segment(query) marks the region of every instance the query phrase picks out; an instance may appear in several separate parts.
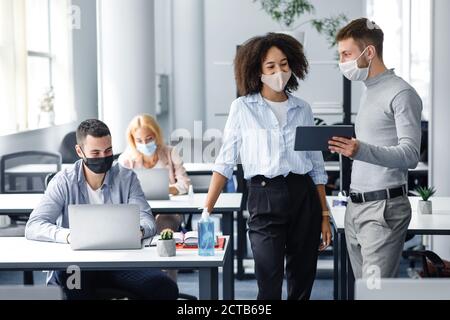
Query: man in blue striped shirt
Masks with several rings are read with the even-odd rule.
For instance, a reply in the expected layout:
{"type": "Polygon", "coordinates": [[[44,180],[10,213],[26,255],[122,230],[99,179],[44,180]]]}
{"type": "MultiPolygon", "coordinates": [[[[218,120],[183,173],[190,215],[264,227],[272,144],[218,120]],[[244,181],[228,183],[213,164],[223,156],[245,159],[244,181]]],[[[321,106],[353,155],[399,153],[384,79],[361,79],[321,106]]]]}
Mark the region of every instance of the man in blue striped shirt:
{"type": "MultiPolygon", "coordinates": [[[[156,231],[155,221],[135,173],[117,164],[113,165],[112,141],[109,129],[103,122],[94,119],[84,121],[78,126],[76,150],[81,159],[75,163],[73,167],[60,172],[52,179],[39,205],[34,209],[26,226],[26,238],[32,240],[65,243],[70,243],[70,228],[68,216],[68,206],[72,204],[137,204],[140,208],[140,221],[142,237],[146,238],[155,235],[156,231]]],[[[95,299],[97,288],[119,288],[141,299],[176,299],[178,295],[178,289],[176,283],[159,270],[145,270],[141,271],[81,271],[81,289],[69,289],[67,282],[70,275],[64,271],[50,271],[47,278],[47,283],[62,286],[68,299],[95,299]]]]}

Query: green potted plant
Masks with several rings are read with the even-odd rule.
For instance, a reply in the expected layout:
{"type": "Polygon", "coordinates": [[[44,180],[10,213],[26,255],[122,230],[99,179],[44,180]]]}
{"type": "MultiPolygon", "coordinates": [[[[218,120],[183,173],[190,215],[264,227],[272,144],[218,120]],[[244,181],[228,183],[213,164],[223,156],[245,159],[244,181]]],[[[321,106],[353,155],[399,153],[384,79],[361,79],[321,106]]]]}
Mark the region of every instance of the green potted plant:
{"type": "Polygon", "coordinates": [[[335,36],[337,32],[348,20],[345,14],[340,14],[328,18],[318,19],[311,19],[303,22],[293,27],[294,22],[304,14],[315,14],[315,7],[311,4],[309,0],[253,0],[253,2],[259,2],[263,10],[270,15],[273,20],[279,23],[282,27],[287,30],[282,32],[292,35],[304,45],[305,41],[305,34],[303,31],[299,31],[300,27],[309,23],[313,26],[318,33],[324,34],[331,47],[335,47],[336,43],[335,36]]]}
{"type": "Polygon", "coordinates": [[[419,195],[422,199],[423,200],[419,200],[418,207],[418,213],[423,214],[431,214],[432,212],[432,202],[428,200],[431,197],[435,194],[436,191],[434,187],[429,187],[431,188],[425,187],[418,187],[416,190],[419,195]]]}
{"type": "Polygon", "coordinates": [[[159,255],[160,256],[164,257],[168,257],[175,256],[176,254],[176,243],[174,238],[173,237],[173,232],[172,230],[167,228],[168,229],[163,229],[160,234],[160,237],[157,242],[157,251],[159,255]]]}

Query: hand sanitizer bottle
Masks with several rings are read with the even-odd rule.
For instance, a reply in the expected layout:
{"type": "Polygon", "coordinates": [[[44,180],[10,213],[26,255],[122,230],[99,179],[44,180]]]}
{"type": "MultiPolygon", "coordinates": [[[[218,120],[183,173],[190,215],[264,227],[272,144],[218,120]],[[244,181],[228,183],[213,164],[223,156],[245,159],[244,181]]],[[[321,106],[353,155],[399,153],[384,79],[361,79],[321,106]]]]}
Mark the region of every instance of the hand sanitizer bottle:
{"type": "Polygon", "coordinates": [[[202,217],[198,223],[198,247],[200,256],[213,256],[214,254],[215,237],[214,228],[214,222],[210,219],[208,211],[205,208],[202,213],[202,217]]]}
{"type": "Polygon", "coordinates": [[[194,198],[194,193],[193,186],[191,185],[189,185],[188,194],[189,200],[191,200],[191,202],[194,198]]]}

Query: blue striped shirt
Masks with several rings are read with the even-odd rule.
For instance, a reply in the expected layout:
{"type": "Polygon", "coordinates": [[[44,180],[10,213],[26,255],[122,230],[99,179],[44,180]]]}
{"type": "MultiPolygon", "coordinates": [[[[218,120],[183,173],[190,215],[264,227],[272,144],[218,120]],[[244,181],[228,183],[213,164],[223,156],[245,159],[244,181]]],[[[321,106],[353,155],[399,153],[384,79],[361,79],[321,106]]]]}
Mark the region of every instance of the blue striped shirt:
{"type": "Polygon", "coordinates": [[[308,151],[304,152],[294,151],[295,134],[297,126],[314,126],[314,118],[310,105],[298,97],[288,94],[287,121],[285,125],[280,126],[275,115],[267,103],[259,93],[238,98],[232,103],[224,131],[223,143],[213,170],[230,179],[232,175],[234,167],[238,160],[239,154],[244,170],[244,177],[248,180],[257,175],[261,175],[271,178],[281,175],[286,176],[291,172],[298,174],[309,174],[316,184],[326,184],[328,178],[325,171],[323,157],[321,151],[308,151]]]}

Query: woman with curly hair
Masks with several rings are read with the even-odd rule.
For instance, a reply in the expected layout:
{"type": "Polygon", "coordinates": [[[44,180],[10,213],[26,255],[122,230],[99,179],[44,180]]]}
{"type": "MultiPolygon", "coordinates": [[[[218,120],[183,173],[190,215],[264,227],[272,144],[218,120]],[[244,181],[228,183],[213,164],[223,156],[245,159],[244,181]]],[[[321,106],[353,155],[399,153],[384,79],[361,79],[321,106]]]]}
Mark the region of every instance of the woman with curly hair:
{"type": "Polygon", "coordinates": [[[318,251],[326,248],[331,243],[331,230],[324,186],[327,181],[322,154],[318,152],[302,152],[294,151],[296,126],[314,126],[313,114],[309,104],[291,93],[298,89],[298,79],[303,80],[307,74],[308,64],[301,44],[291,36],[270,32],[266,35],[252,38],[239,48],[235,60],[235,77],[240,97],[232,103],[224,131],[223,145],[217,158],[204,210],[211,212],[227,180],[232,176],[233,170],[239,155],[242,162],[245,178],[248,182],[249,235],[255,263],[255,273],[258,285],[258,299],[281,299],[285,259],[288,295],[288,299],[309,299],[316,272],[318,251]]]}

